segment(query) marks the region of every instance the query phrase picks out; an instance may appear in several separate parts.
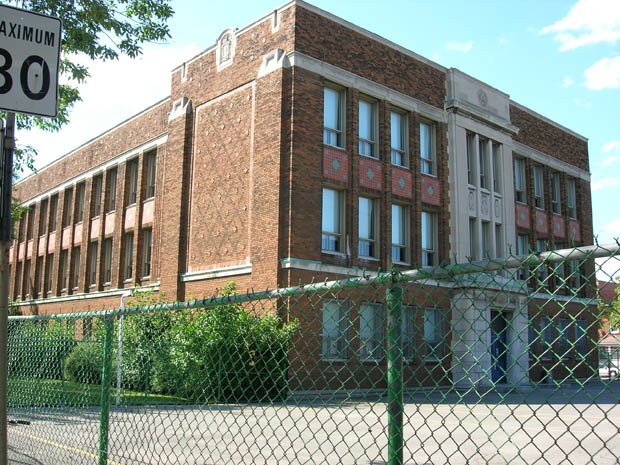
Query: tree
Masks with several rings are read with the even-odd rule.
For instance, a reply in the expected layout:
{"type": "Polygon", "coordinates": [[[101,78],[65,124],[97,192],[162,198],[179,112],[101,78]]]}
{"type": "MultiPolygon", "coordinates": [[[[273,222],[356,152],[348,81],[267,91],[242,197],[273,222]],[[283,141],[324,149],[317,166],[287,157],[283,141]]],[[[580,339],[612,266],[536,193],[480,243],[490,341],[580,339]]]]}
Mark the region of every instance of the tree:
{"type": "MultiPolygon", "coordinates": [[[[171,0],[16,0],[10,1],[0,0],[0,3],[7,4],[35,12],[60,17],[63,23],[60,73],[67,81],[59,86],[59,106],[58,117],[51,119],[17,114],[17,130],[26,130],[36,127],[50,131],[57,131],[69,121],[69,113],[73,105],[81,100],[78,85],[89,76],[87,67],[77,62],[76,58],[82,54],[94,60],[105,60],[116,59],[123,54],[133,58],[141,54],[141,44],[164,40],[169,37],[168,19],[173,15],[171,0]]],[[[33,163],[36,152],[34,148],[29,146],[18,146],[15,151],[14,168],[15,173],[23,172],[26,168],[33,169],[33,163]]]]}
{"type": "Polygon", "coordinates": [[[620,328],[620,280],[616,286],[615,297],[610,301],[606,301],[599,296],[599,308],[601,315],[601,319],[604,327],[603,328],[606,332],[613,328],[615,329],[620,328]]]}

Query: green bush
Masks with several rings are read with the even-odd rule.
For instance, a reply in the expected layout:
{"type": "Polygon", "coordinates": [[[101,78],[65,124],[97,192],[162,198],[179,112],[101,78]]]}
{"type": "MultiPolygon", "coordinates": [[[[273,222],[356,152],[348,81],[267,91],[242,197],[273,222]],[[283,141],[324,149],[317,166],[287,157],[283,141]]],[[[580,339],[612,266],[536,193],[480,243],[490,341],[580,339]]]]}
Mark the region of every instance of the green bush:
{"type": "Polygon", "coordinates": [[[94,342],[82,342],[77,345],[67,357],[64,364],[65,378],[70,381],[86,384],[100,384],[101,380],[103,365],[103,353],[101,344],[94,342]]]}

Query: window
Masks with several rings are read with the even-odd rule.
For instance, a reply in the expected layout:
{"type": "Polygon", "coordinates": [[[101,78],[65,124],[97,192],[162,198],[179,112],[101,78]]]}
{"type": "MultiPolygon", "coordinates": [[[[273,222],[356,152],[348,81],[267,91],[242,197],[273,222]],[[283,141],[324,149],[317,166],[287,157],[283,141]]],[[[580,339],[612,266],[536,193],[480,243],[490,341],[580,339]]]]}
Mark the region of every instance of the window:
{"type": "Polygon", "coordinates": [[[587,346],[588,342],[587,327],[587,321],[578,318],[575,322],[575,343],[576,355],[579,357],[585,357],[587,354],[587,346]]]}
{"type": "Polygon", "coordinates": [[[87,281],[90,286],[96,286],[97,270],[98,246],[98,242],[92,242],[90,245],[88,255],[88,274],[87,281]]]}
{"type": "Polygon", "coordinates": [[[360,257],[364,257],[377,258],[377,236],[378,214],[375,200],[363,197],[359,197],[359,233],[358,252],[360,257]]]}
{"type": "Polygon", "coordinates": [[[479,187],[483,189],[489,189],[489,179],[488,154],[488,142],[486,139],[479,137],[478,141],[479,155],[478,165],[479,169],[479,187]]]}
{"type": "Polygon", "coordinates": [[[481,242],[482,259],[492,258],[492,253],[493,253],[491,233],[491,226],[490,222],[482,221],[481,226],[482,231],[481,238],[482,244],[481,242]]]}
{"type": "Polygon", "coordinates": [[[581,289],[581,278],[579,262],[578,260],[569,260],[568,263],[569,270],[569,274],[567,277],[568,286],[573,293],[578,293],[581,289]]]}
{"type": "Polygon", "coordinates": [[[50,199],[50,207],[49,228],[49,232],[52,232],[56,230],[57,215],[58,201],[58,194],[54,194],[50,199]]]}
{"type": "Polygon", "coordinates": [[[30,282],[31,261],[26,259],[24,267],[24,273],[22,287],[22,292],[24,296],[26,296],[30,295],[31,289],[30,282]]]}
{"type": "Polygon", "coordinates": [[[391,162],[392,164],[405,167],[408,166],[406,150],[407,130],[406,132],[407,124],[407,120],[406,115],[392,111],[390,116],[391,120],[391,162]]]}
{"type": "Polygon", "coordinates": [[[558,173],[551,173],[551,197],[552,211],[554,214],[561,215],[561,203],[560,196],[561,198],[560,189],[560,178],[558,173]]]}
{"type": "Polygon", "coordinates": [[[515,190],[515,201],[522,203],[527,203],[526,190],[525,160],[521,158],[515,158],[514,161],[515,190]]]}
{"type": "Polygon", "coordinates": [[[344,92],[328,87],[324,87],[324,144],[340,147],[344,147],[343,133],[344,109],[344,92]]]}
{"type": "Polygon", "coordinates": [[[157,160],[156,151],[154,150],[146,154],[145,153],[146,171],[146,200],[155,197],[156,175],[156,164],[157,160]]]}
{"type": "Polygon", "coordinates": [[[325,360],[343,360],[348,357],[349,341],[348,333],[350,325],[349,320],[349,303],[345,301],[330,300],[324,303],[322,311],[323,315],[322,330],[322,358],[325,360]]]}
{"type": "Polygon", "coordinates": [[[14,298],[15,300],[19,298],[21,290],[21,282],[22,274],[21,276],[22,270],[22,261],[18,261],[15,270],[16,270],[14,288],[14,298]]]}
{"type": "Polygon", "coordinates": [[[501,225],[497,224],[495,226],[495,258],[505,257],[504,247],[504,243],[503,230],[501,225]]]}
{"type": "Polygon", "coordinates": [[[535,326],[534,318],[530,318],[528,324],[528,354],[530,360],[535,360],[537,353],[538,339],[538,335],[535,326]]]}
{"type": "Polygon", "coordinates": [[[152,242],[152,229],[145,229],[143,232],[143,257],[142,276],[145,278],[150,276],[151,272],[151,264],[152,242]]]}
{"type": "Polygon", "coordinates": [[[124,265],[123,278],[126,280],[131,280],[133,276],[133,249],[134,237],[133,233],[126,233],[125,236],[124,265]]]}
{"type": "Polygon", "coordinates": [[[360,305],[359,322],[360,327],[359,332],[360,344],[359,353],[360,360],[381,360],[384,356],[384,313],[382,305],[371,303],[364,303],[360,305]]]}
{"type": "Polygon", "coordinates": [[[102,197],[102,175],[98,175],[93,177],[92,188],[93,215],[95,217],[101,215],[102,197]]]}
{"type": "MultiPolygon", "coordinates": [[[[548,272],[546,263],[542,263],[536,266],[536,270],[537,286],[545,287],[549,284],[547,277],[548,272]]],[[[536,252],[539,253],[545,252],[547,249],[546,241],[542,239],[536,239],[536,252]]]]}
{"type": "Polygon", "coordinates": [[[421,219],[421,236],[422,258],[422,266],[433,266],[437,265],[437,226],[436,215],[428,212],[422,212],[421,219]]]}
{"type": "Polygon", "coordinates": [[[73,204],[73,188],[69,188],[65,190],[64,200],[64,204],[62,220],[62,228],[69,226],[72,222],[73,204]]]}
{"type": "Polygon", "coordinates": [[[62,250],[60,257],[60,268],[59,272],[60,280],[60,286],[61,290],[67,289],[68,271],[68,250],[62,250]]]}
{"type": "Polygon", "coordinates": [[[472,260],[476,260],[479,259],[478,240],[479,240],[478,235],[477,220],[474,218],[469,218],[469,227],[470,251],[470,255],[469,255],[472,260]]]}
{"type": "Polygon", "coordinates": [[[542,351],[541,358],[548,360],[553,356],[552,347],[554,336],[554,330],[552,321],[550,317],[545,316],[540,319],[540,330],[539,332],[541,340],[542,346],[542,351]]]}
{"type": "Polygon", "coordinates": [[[565,359],[570,358],[571,336],[571,329],[570,320],[561,318],[558,323],[559,341],[559,350],[558,357],[565,359]]]}
{"type": "Polygon", "coordinates": [[[567,198],[568,216],[573,219],[577,219],[576,206],[576,184],[575,179],[569,178],[567,181],[567,198]]]}
{"type": "Polygon", "coordinates": [[[45,279],[45,289],[47,295],[52,293],[53,282],[54,254],[50,254],[47,258],[46,264],[45,279]]]}
{"type": "Polygon", "coordinates": [[[404,360],[409,361],[413,360],[416,351],[415,342],[415,338],[416,326],[415,322],[416,314],[415,307],[411,306],[402,306],[402,340],[403,356],[404,360]]]}
{"type": "Polygon", "coordinates": [[[81,183],[76,186],[76,222],[82,222],[84,217],[84,213],[85,191],[85,184],[81,183]]]}
{"type": "Polygon", "coordinates": [[[38,229],[38,235],[40,236],[45,235],[47,226],[49,221],[48,216],[47,218],[48,212],[48,205],[49,199],[45,199],[41,201],[40,208],[40,215],[38,229]]]}
{"type": "Polygon", "coordinates": [[[112,169],[107,172],[106,184],[105,211],[106,213],[115,210],[116,206],[116,192],[117,176],[117,172],[116,168],[112,169]]]}
{"type": "Polygon", "coordinates": [[[342,252],[343,248],[343,223],[342,200],[342,192],[331,189],[323,188],[323,194],[322,217],[322,250],[330,252],[342,252]]]}
{"type": "Polygon", "coordinates": [[[444,324],[442,312],[438,309],[424,309],[424,332],[425,358],[428,359],[439,360],[443,355],[444,324]]]}
{"type": "Polygon", "coordinates": [[[33,290],[33,297],[40,297],[41,291],[42,282],[43,268],[43,256],[39,256],[36,260],[36,264],[34,281],[33,290]]]}
{"type": "Polygon", "coordinates": [[[26,235],[26,239],[29,240],[33,239],[34,229],[35,206],[36,205],[31,205],[28,209],[27,214],[27,222],[26,235]]]}
{"type": "MultiPolygon", "coordinates": [[[[516,251],[518,256],[528,255],[530,250],[529,247],[529,239],[527,235],[517,235],[517,249],[516,251]]],[[[529,273],[527,266],[519,269],[517,276],[519,280],[527,280],[529,273]]]]}
{"type": "Polygon", "coordinates": [[[362,155],[378,158],[377,141],[377,125],[376,104],[365,100],[359,100],[359,154],[362,155]]]}
{"type": "Polygon", "coordinates": [[[474,156],[475,152],[475,136],[471,133],[467,133],[466,138],[467,161],[468,181],[468,185],[475,185],[475,160],[474,156]]]}
{"type": "Polygon", "coordinates": [[[499,193],[502,191],[501,186],[502,173],[501,168],[501,161],[502,149],[500,144],[493,142],[492,147],[492,157],[493,179],[493,188],[494,192],[499,193]]]}
{"type": "Polygon", "coordinates": [[[102,253],[103,251],[104,271],[104,284],[108,284],[111,282],[112,260],[112,238],[108,238],[103,240],[103,248],[102,253]]]}
{"type": "Polygon", "coordinates": [[[421,170],[422,173],[430,175],[436,175],[436,163],[434,137],[434,125],[422,121],[419,128],[420,132],[420,148],[421,170]]]}
{"type": "Polygon", "coordinates": [[[538,166],[533,167],[534,179],[534,186],[535,206],[540,209],[544,209],[544,195],[543,172],[542,167],[538,166]]]}
{"type": "Polygon", "coordinates": [[[127,205],[135,204],[137,200],[138,180],[138,157],[128,161],[127,164],[127,205]]]}
{"type": "Polygon", "coordinates": [[[74,289],[78,288],[79,284],[80,271],[81,251],[80,247],[74,248],[72,256],[73,266],[71,282],[71,287],[74,289]]]}
{"type": "Polygon", "coordinates": [[[408,212],[405,206],[397,205],[392,205],[391,209],[392,221],[392,261],[397,262],[404,263],[408,262],[408,212]]]}

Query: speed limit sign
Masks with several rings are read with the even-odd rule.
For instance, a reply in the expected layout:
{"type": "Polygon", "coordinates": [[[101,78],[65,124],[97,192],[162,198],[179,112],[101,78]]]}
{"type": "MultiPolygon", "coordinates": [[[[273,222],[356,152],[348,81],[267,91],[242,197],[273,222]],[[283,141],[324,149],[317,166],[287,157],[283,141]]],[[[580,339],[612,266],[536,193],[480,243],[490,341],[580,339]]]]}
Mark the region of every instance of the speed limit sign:
{"type": "Polygon", "coordinates": [[[0,4],[0,109],[22,113],[53,117],[57,116],[58,86],[58,72],[61,41],[61,19],[7,6],[0,4]]]}

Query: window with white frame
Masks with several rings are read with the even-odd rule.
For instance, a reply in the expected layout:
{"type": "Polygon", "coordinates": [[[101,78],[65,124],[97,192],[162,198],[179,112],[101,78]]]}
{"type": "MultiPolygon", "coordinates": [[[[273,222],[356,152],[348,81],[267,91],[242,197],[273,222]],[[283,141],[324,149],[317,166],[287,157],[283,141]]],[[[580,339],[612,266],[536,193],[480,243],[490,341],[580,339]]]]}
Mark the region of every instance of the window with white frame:
{"type": "MultiPolygon", "coordinates": [[[[54,259],[54,254],[49,254],[46,261],[45,280],[45,288],[46,294],[55,294],[53,287],[53,281],[54,259]]],[[[25,276],[29,279],[29,273],[25,276]]],[[[26,263],[30,263],[29,261],[26,263]]]]}
{"type": "Polygon", "coordinates": [[[385,353],[384,346],[384,311],[382,305],[374,303],[362,303],[359,312],[359,338],[360,342],[359,353],[360,360],[379,360],[383,359],[385,353]]]}
{"type": "Polygon", "coordinates": [[[412,306],[402,306],[402,324],[401,328],[402,334],[402,342],[403,356],[404,360],[409,361],[413,360],[416,352],[415,342],[416,322],[415,324],[416,316],[416,309],[412,306]]]}
{"type": "MultiPolygon", "coordinates": [[[[517,249],[516,251],[518,256],[528,255],[530,251],[529,240],[527,235],[519,234],[517,237],[517,249]]],[[[523,267],[518,270],[517,278],[521,280],[526,280],[529,276],[528,267],[523,267]]]]}
{"type": "Polygon", "coordinates": [[[564,359],[570,358],[571,338],[571,331],[572,327],[569,320],[564,318],[560,318],[558,322],[559,344],[559,351],[558,355],[564,359]]]}
{"type": "Polygon", "coordinates": [[[145,278],[151,275],[152,240],[152,229],[148,228],[143,231],[143,243],[142,266],[142,276],[145,278]]]}
{"type": "Polygon", "coordinates": [[[108,284],[111,282],[112,260],[112,238],[108,238],[103,240],[103,248],[102,252],[103,254],[104,270],[103,268],[104,276],[104,284],[108,284]]]}
{"type": "Polygon", "coordinates": [[[472,186],[476,185],[475,166],[475,136],[471,133],[466,133],[466,158],[467,164],[468,184],[472,186]]]}
{"type": "Polygon", "coordinates": [[[482,221],[481,224],[481,245],[482,259],[487,259],[493,257],[493,252],[491,232],[491,223],[486,221],[482,221]]]}
{"type": "Polygon", "coordinates": [[[502,171],[502,161],[501,157],[502,153],[502,149],[501,144],[494,142],[492,144],[492,157],[493,179],[493,191],[496,193],[501,194],[502,190],[502,171]]]}
{"type": "Polygon", "coordinates": [[[578,357],[584,358],[587,354],[587,345],[588,341],[587,336],[587,322],[582,319],[575,319],[575,346],[577,358],[578,357]]]}
{"type": "Polygon", "coordinates": [[[527,203],[526,188],[525,159],[521,158],[514,158],[514,168],[515,190],[515,201],[522,203],[527,203]]]}
{"type": "Polygon", "coordinates": [[[155,196],[156,180],[156,171],[157,157],[156,150],[153,150],[145,154],[146,174],[146,186],[145,199],[151,198],[155,196]]]}
{"type": "Polygon", "coordinates": [[[376,200],[364,197],[359,197],[359,224],[358,255],[365,258],[377,258],[378,246],[377,236],[378,226],[378,209],[376,200]]]}
{"type": "Polygon", "coordinates": [[[539,209],[544,209],[544,191],[543,170],[541,166],[536,166],[533,168],[534,180],[534,187],[535,207],[539,209]]]}
{"type": "Polygon", "coordinates": [[[63,290],[67,289],[68,273],[68,250],[62,250],[60,256],[60,268],[59,272],[60,278],[60,289],[63,290]]]}
{"type": "Polygon", "coordinates": [[[131,205],[136,203],[137,199],[138,187],[138,158],[136,157],[131,160],[127,161],[127,200],[126,199],[127,205],[131,205]]]}
{"type": "Polygon", "coordinates": [[[576,197],[576,181],[572,178],[567,179],[567,204],[568,214],[569,218],[575,219],[577,218],[576,197]]]}
{"type": "Polygon", "coordinates": [[[435,141],[435,133],[434,124],[427,122],[421,122],[419,126],[420,136],[420,149],[421,171],[422,173],[435,176],[436,174],[436,164],[435,141]]]}
{"type": "Polygon", "coordinates": [[[444,317],[441,310],[433,308],[428,308],[424,310],[424,333],[425,355],[425,359],[437,360],[441,359],[443,356],[445,330],[444,326],[444,317]]]}
{"type": "Polygon", "coordinates": [[[370,101],[361,99],[359,102],[359,113],[358,117],[359,127],[359,153],[358,154],[378,158],[377,141],[377,117],[376,104],[370,101]]]}
{"type": "Polygon", "coordinates": [[[45,235],[47,230],[48,224],[48,205],[49,199],[43,199],[40,204],[40,218],[39,222],[38,235],[41,236],[45,235]]]}
{"type": "Polygon", "coordinates": [[[539,331],[541,342],[541,348],[542,352],[541,354],[541,358],[547,360],[552,358],[553,354],[553,350],[554,330],[553,323],[551,318],[547,316],[543,316],[540,320],[540,331],[539,331]]]}
{"type": "Polygon", "coordinates": [[[325,188],[323,190],[322,217],[322,250],[330,252],[343,252],[343,197],[342,192],[333,189],[325,188]]]}
{"type": "Polygon", "coordinates": [[[561,215],[561,203],[560,182],[560,178],[558,173],[552,173],[550,178],[551,180],[551,197],[552,211],[554,214],[561,215]]]}
{"type": "MultiPolygon", "coordinates": [[[[58,211],[58,198],[59,200],[58,194],[50,196],[49,228],[49,232],[52,232],[56,230],[57,217],[58,211]]],[[[20,227],[22,223],[24,222],[20,222],[20,227]]],[[[20,236],[21,238],[21,233],[20,236]]]]}
{"type": "Polygon", "coordinates": [[[422,266],[434,266],[438,264],[437,253],[437,240],[438,236],[437,231],[437,218],[436,214],[424,211],[421,213],[421,238],[422,260],[422,266]]]}
{"type": "Polygon", "coordinates": [[[407,208],[401,205],[393,204],[391,208],[392,222],[392,262],[407,263],[408,261],[408,213],[407,208]]]}
{"type": "Polygon", "coordinates": [[[82,222],[84,217],[85,190],[85,183],[83,182],[76,186],[76,222],[82,222]]]}
{"type": "MultiPolygon", "coordinates": [[[[73,214],[72,216],[73,210],[73,188],[68,188],[65,190],[64,201],[64,205],[62,219],[62,228],[69,226],[72,222],[73,214]]],[[[29,217],[33,216],[31,212],[29,212],[29,217]]]]}
{"type": "Polygon", "coordinates": [[[330,87],[324,87],[324,136],[323,140],[324,144],[330,145],[343,148],[344,146],[344,92],[330,87]]]}
{"type": "Polygon", "coordinates": [[[478,139],[478,153],[479,183],[479,187],[483,189],[489,189],[489,184],[490,177],[489,168],[488,145],[488,141],[480,136],[478,139]]]}
{"type": "Polygon", "coordinates": [[[117,168],[112,169],[108,170],[106,180],[106,189],[105,212],[107,213],[115,210],[116,206],[116,200],[117,178],[117,168]]]}
{"type": "Polygon", "coordinates": [[[407,167],[408,165],[406,149],[407,133],[407,120],[406,115],[393,111],[392,111],[390,115],[391,147],[391,163],[395,165],[407,167]]]}
{"type": "Polygon", "coordinates": [[[322,358],[325,360],[344,360],[348,358],[349,344],[349,330],[350,326],[349,317],[349,311],[350,305],[348,301],[330,300],[323,303],[322,314],[322,358]]]}
{"type": "Polygon", "coordinates": [[[73,249],[72,260],[72,270],[71,287],[74,289],[78,288],[79,282],[80,273],[81,253],[81,247],[77,247],[73,249]]]}
{"type": "Polygon", "coordinates": [[[97,217],[101,214],[102,200],[102,175],[98,175],[93,177],[92,186],[92,195],[91,193],[92,201],[92,213],[93,217],[97,217]]]}
{"type": "Polygon", "coordinates": [[[124,242],[125,246],[124,249],[124,261],[123,280],[131,280],[133,277],[133,264],[134,236],[133,232],[125,233],[125,238],[124,242]]]}

